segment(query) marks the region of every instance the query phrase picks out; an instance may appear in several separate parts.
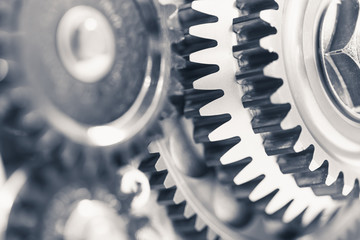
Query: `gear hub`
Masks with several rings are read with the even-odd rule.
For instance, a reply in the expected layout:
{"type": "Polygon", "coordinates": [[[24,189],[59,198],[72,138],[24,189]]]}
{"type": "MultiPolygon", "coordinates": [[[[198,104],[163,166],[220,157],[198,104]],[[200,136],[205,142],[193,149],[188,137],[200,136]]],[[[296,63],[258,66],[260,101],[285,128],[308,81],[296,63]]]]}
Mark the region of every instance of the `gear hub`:
{"type": "Polygon", "coordinates": [[[360,28],[359,5],[359,1],[343,1],[341,2],[332,2],[327,9],[321,25],[320,38],[320,49],[322,68],[325,74],[325,85],[329,91],[329,95],[340,110],[344,112],[348,117],[353,119],[358,122],[360,121],[360,81],[357,79],[360,74],[360,28]]]}

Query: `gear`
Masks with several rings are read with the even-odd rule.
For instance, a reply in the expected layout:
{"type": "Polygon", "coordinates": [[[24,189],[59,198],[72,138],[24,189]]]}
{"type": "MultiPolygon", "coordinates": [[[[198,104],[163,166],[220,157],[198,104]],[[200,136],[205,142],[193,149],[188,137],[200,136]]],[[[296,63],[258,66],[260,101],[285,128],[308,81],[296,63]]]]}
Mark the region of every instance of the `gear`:
{"type": "MultiPolygon", "coordinates": [[[[229,64],[234,54],[239,59],[239,63],[251,61],[243,50],[253,45],[245,40],[252,38],[256,41],[257,33],[262,32],[250,25],[243,25],[246,19],[251,23],[258,23],[256,17],[250,19],[240,13],[246,8],[254,12],[266,9],[272,6],[261,1],[249,2],[240,1],[236,8],[236,1],[192,1],[190,8],[196,14],[183,14],[188,18],[192,20],[191,24],[186,25],[189,34],[178,47],[180,53],[187,61],[184,68],[178,71],[182,82],[185,88],[185,100],[184,115],[194,121],[194,138],[197,143],[202,143],[204,147],[207,165],[216,167],[220,179],[230,184],[234,183],[233,190],[238,199],[248,199],[257,206],[263,204],[267,214],[278,216],[283,222],[288,223],[301,220],[300,226],[306,227],[315,221],[326,222],[341,204],[328,197],[318,197],[313,194],[310,188],[302,189],[298,187],[292,177],[282,174],[276,162],[276,158],[268,156],[264,150],[261,137],[253,132],[251,117],[248,111],[244,107],[239,96],[243,90],[236,83],[235,74],[238,68],[235,63],[229,64]],[[196,43],[187,48],[189,42],[196,43]],[[239,42],[235,41],[237,35],[239,42]]],[[[284,236],[301,234],[307,231],[298,226],[296,232],[283,232],[284,236]]],[[[261,23],[255,27],[265,28],[267,24],[261,23]]],[[[252,61],[263,61],[258,57],[254,57],[252,61]]],[[[262,52],[256,52],[260,57],[262,52]]],[[[241,73],[237,76],[241,78],[241,73]]]]}
{"type": "Polygon", "coordinates": [[[162,226],[157,226],[154,219],[163,217],[158,207],[156,214],[143,211],[151,207],[156,209],[155,201],[148,201],[150,194],[150,187],[146,176],[135,168],[130,166],[118,168],[105,160],[103,156],[99,156],[90,152],[78,152],[79,148],[73,148],[74,152],[69,152],[60,159],[56,161],[24,167],[16,171],[1,189],[1,196],[8,200],[1,202],[0,208],[2,215],[0,226],[0,239],[7,239],[85,239],[97,239],[101,238],[112,239],[124,238],[129,239],[142,239],[145,230],[157,239],[173,239],[176,235],[171,229],[171,225],[164,220],[162,226]],[[138,184],[142,186],[137,190],[132,187],[138,184]]]}
{"type": "MultiPolygon", "coordinates": [[[[257,22],[263,25],[263,33],[259,38],[259,44],[248,41],[245,47],[246,57],[238,62],[244,73],[238,75],[238,80],[244,90],[243,99],[244,105],[248,107],[252,113],[253,118],[252,122],[254,131],[262,134],[265,138],[264,143],[267,154],[278,158],[278,162],[283,173],[294,175],[297,183],[300,187],[311,187],[318,196],[329,195],[336,199],[359,197],[359,175],[357,159],[359,154],[359,134],[359,123],[340,110],[341,106],[332,99],[335,94],[327,90],[330,86],[323,80],[331,69],[326,67],[322,70],[319,64],[322,60],[320,55],[327,54],[320,51],[318,43],[324,41],[325,36],[321,34],[323,16],[338,4],[333,1],[264,1],[272,8],[262,9],[257,22]],[[262,59],[259,63],[256,59],[262,59]]],[[[339,20],[327,21],[325,28],[334,28],[339,32],[342,27],[336,27],[335,21],[346,21],[349,26],[355,24],[358,17],[358,1],[342,1],[339,6],[339,20]],[[349,15],[356,16],[351,20],[342,17],[349,15]]],[[[350,92],[354,87],[351,81],[351,71],[347,71],[344,79],[350,92]]],[[[346,38],[350,33],[339,33],[334,38],[334,44],[339,41],[339,36],[346,38]]],[[[248,14],[248,20],[243,21],[242,25],[251,24],[252,14],[248,14]]],[[[248,5],[250,1],[241,1],[248,5]]],[[[340,74],[345,74],[340,68],[340,74]]],[[[335,91],[341,91],[339,86],[335,91]]],[[[327,34],[332,34],[330,29],[327,34]]]]}
{"type": "Polygon", "coordinates": [[[169,81],[169,69],[166,65],[170,58],[169,34],[166,27],[167,21],[174,8],[161,4],[157,1],[123,1],[119,2],[108,0],[74,3],[56,2],[45,5],[35,0],[21,4],[22,1],[5,2],[3,16],[8,24],[3,26],[4,33],[0,43],[5,50],[1,56],[1,66],[10,66],[8,72],[3,75],[1,99],[2,108],[1,119],[7,130],[17,135],[25,136],[38,143],[37,150],[48,153],[58,152],[65,139],[85,145],[102,148],[116,145],[128,150],[145,146],[151,139],[149,135],[153,136],[162,131],[156,126],[157,120],[172,111],[167,103],[167,97],[173,86],[169,81]],[[106,66],[107,58],[110,62],[108,66],[91,67],[99,61],[106,66]],[[77,22],[71,25],[75,17],[77,22]],[[47,24],[42,24],[46,18],[47,24]],[[95,39],[94,42],[86,39],[95,39]]]}

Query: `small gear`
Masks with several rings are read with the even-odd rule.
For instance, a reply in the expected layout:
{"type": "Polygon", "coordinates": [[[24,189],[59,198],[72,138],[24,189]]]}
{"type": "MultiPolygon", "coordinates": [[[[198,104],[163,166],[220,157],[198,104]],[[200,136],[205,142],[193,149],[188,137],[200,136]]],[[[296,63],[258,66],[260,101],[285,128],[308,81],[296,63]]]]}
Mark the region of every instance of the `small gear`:
{"type": "MultiPolygon", "coordinates": [[[[357,33],[357,26],[359,19],[359,1],[278,1],[261,1],[272,8],[261,9],[257,14],[257,22],[262,24],[263,28],[257,42],[248,41],[245,47],[246,57],[240,59],[239,64],[246,74],[239,75],[238,79],[244,90],[243,99],[244,105],[248,107],[253,117],[252,123],[254,131],[264,136],[264,143],[267,154],[278,158],[278,162],[283,173],[288,174],[293,174],[297,183],[301,187],[311,187],[318,196],[330,195],[335,199],[357,198],[359,194],[359,169],[357,159],[359,155],[359,122],[353,117],[355,109],[346,105],[346,97],[356,108],[356,95],[352,91],[357,88],[355,84],[357,66],[345,69],[346,66],[353,66],[355,60],[351,60],[346,53],[351,46],[352,40],[357,33]],[[332,48],[339,48],[340,55],[332,56],[332,49],[326,51],[326,44],[332,48]],[[337,65],[341,56],[345,65],[337,65]],[[343,85],[336,85],[339,79],[344,79],[343,85]],[[341,45],[349,42],[345,48],[341,45]],[[343,28],[344,24],[349,27],[343,28]]],[[[253,14],[248,14],[247,19],[242,24],[251,24],[253,14]]],[[[241,1],[246,5],[251,1],[241,1]]]]}

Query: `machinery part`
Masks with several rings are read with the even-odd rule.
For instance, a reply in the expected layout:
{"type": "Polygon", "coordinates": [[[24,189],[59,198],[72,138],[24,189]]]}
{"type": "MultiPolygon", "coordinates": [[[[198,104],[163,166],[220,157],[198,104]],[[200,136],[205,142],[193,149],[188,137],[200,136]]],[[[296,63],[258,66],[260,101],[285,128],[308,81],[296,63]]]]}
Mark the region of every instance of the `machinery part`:
{"type": "MultiPolygon", "coordinates": [[[[261,133],[265,138],[264,143],[267,154],[278,158],[278,162],[283,173],[292,173],[300,187],[311,187],[318,196],[329,195],[336,199],[359,197],[359,168],[358,161],[360,141],[359,136],[360,126],[357,117],[357,81],[358,61],[351,53],[356,53],[358,46],[355,40],[358,33],[359,1],[280,1],[261,1],[271,6],[254,14],[248,14],[241,25],[261,24],[264,29],[263,34],[257,38],[259,44],[249,41],[245,47],[246,58],[238,63],[245,73],[237,77],[244,90],[243,103],[249,107],[253,117],[253,127],[256,133],[261,133]]],[[[241,1],[246,5],[250,1],[241,1]]]]}
{"type": "MultiPolygon", "coordinates": [[[[173,72],[186,88],[195,87],[185,91],[184,110],[180,100],[176,98],[178,110],[193,120],[195,140],[202,146],[194,144],[186,119],[176,117],[170,118],[163,100],[176,88],[164,80],[154,92],[159,102],[145,107],[152,119],[139,125],[132,121],[140,130],[129,136],[131,143],[141,139],[141,144],[150,140],[146,135],[160,115],[164,119],[164,132],[171,133],[171,137],[156,141],[149,147],[152,152],[161,152],[162,157],[155,153],[141,164],[141,169],[151,173],[151,184],[159,189],[158,201],[165,204],[178,232],[186,238],[205,239],[229,238],[238,239],[242,237],[260,239],[292,238],[308,232],[313,228],[329,223],[337,209],[345,204],[334,201],[328,197],[317,197],[308,189],[299,189],[291,177],[282,174],[277,167],[275,158],[266,156],[260,138],[251,131],[251,117],[242,105],[238,91],[246,91],[237,87],[234,75],[236,68],[235,64],[227,64],[228,59],[231,63],[232,47],[236,42],[234,33],[229,31],[234,21],[234,30],[241,25],[240,11],[235,7],[235,0],[210,1],[191,1],[191,5],[183,5],[178,14],[180,21],[188,32],[182,40],[173,46],[174,51],[182,56],[171,56],[177,69],[173,72]],[[219,56],[229,56],[222,60],[219,56]]],[[[54,35],[65,39],[61,46],[57,62],[77,84],[98,84],[108,77],[106,73],[117,57],[112,55],[113,40],[108,25],[121,26],[115,15],[109,19],[103,18],[110,10],[107,0],[96,2],[90,1],[95,5],[104,3],[102,12],[92,6],[88,8],[82,5],[68,8],[59,15],[59,28],[54,35]],[[85,73],[83,66],[91,66],[100,59],[105,59],[100,68],[85,73]],[[78,12],[80,7],[84,12],[73,26],[68,24],[78,12]],[[93,42],[84,41],[89,35],[100,41],[99,46],[94,47],[93,42]]],[[[117,135],[101,141],[88,140],[89,135],[78,139],[62,126],[57,126],[52,114],[45,112],[48,122],[71,139],[80,142],[80,151],[85,149],[84,145],[89,144],[91,158],[97,158],[98,154],[113,155],[118,152],[120,160],[128,159],[128,155],[140,157],[137,149],[129,154],[124,151],[128,145],[117,135]],[[116,143],[121,143],[115,151],[99,147],[116,143]]],[[[70,232],[74,237],[83,236],[84,224],[74,231],[72,222],[89,222],[80,215],[84,206],[93,210],[88,218],[103,217],[117,222],[111,210],[104,206],[102,197],[95,200],[82,199],[73,212],[64,218],[68,219],[63,236],[70,232]]],[[[41,147],[52,150],[56,159],[51,159],[49,155],[44,159],[49,161],[44,167],[62,164],[62,155],[68,153],[71,142],[58,135],[47,136],[39,141],[41,147]]],[[[24,121],[21,111],[27,104],[20,92],[12,86],[6,89],[4,103],[19,104],[21,108],[4,112],[6,123],[24,121]]],[[[51,103],[80,125],[104,124],[95,115],[83,118],[68,112],[79,105],[61,108],[53,98],[51,103]]],[[[9,59],[1,61],[0,76],[5,86],[12,73],[9,59]]],[[[163,34],[158,34],[166,25],[162,22],[160,27],[150,19],[145,27],[162,40],[163,34]]],[[[149,1],[138,0],[136,10],[140,10],[139,18],[147,20],[149,11],[142,11],[149,1]]],[[[43,136],[44,129],[39,119],[34,116],[30,129],[43,136]]],[[[260,0],[246,5],[253,11],[269,7],[260,0]]],[[[140,178],[130,187],[122,187],[125,192],[132,191],[136,194],[142,187],[136,186],[145,178],[140,178]]],[[[144,197],[137,197],[129,204],[130,209],[142,204],[144,197]]],[[[7,127],[7,133],[23,136],[23,131],[7,127]]],[[[33,48],[24,48],[23,56],[15,59],[27,59],[33,48]]],[[[90,188],[95,196],[108,194],[96,194],[106,188],[106,186],[90,188]]],[[[48,235],[53,240],[54,224],[49,221],[48,235]]],[[[152,231],[147,227],[130,235],[147,234],[152,231]]],[[[57,219],[57,210],[44,215],[51,219],[57,219]]],[[[133,174],[125,170],[123,181],[127,179],[133,180],[133,174]]],[[[39,79],[28,80],[32,85],[42,87],[47,84],[36,83],[39,79]]],[[[132,104],[130,99],[124,98],[125,111],[132,104]]],[[[43,7],[34,0],[23,5],[43,7]]],[[[17,215],[14,222],[10,220],[9,231],[17,224],[17,215]]],[[[157,11],[169,12],[154,2],[157,11]]],[[[163,53],[163,45],[159,44],[154,50],[163,53]]],[[[170,60],[170,54],[165,50],[165,54],[164,63],[170,60]]],[[[100,136],[104,137],[109,129],[102,128],[100,136]]],[[[86,159],[83,164],[90,165],[95,161],[86,159]]],[[[98,179],[90,170],[89,179],[98,179]]],[[[100,236],[104,238],[117,237],[123,232],[110,236],[100,236]]],[[[106,167],[100,156],[100,169],[106,167]]],[[[47,107],[36,101],[42,111],[47,107]]],[[[243,46],[239,45],[233,49],[240,52],[243,46]]],[[[49,92],[45,88],[43,93],[36,95],[45,96],[49,92]]],[[[156,233],[151,232],[152,239],[158,239],[156,233]]],[[[49,184],[60,184],[54,178],[49,184]]],[[[33,195],[24,193],[25,200],[33,195]]],[[[139,81],[146,85],[147,77],[139,81]]],[[[134,91],[134,97],[139,85],[135,84],[134,91]]],[[[75,172],[82,171],[80,167],[75,167],[75,172]]],[[[76,154],[72,151],[69,155],[76,158],[76,154]]],[[[31,10],[21,10],[29,15],[31,10]]],[[[169,74],[169,69],[159,73],[169,74]]],[[[28,33],[28,40],[35,36],[28,33]]],[[[78,196],[72,193],[59,194],[78,196]]],[[[63,169],[56,167],[55,172],[63,169]]],[[[36,177],[40,170],[33,173],[36,177]]],[[[120,89],[126,95],[127,91],[120,89]]],[[[239,1],[239,8],[243,10],[239,1]]],[[[26,66],[26,62],[20,64],[26,66]]]]}
{"type": "Polygon", "coordinates": [[[160,113],[166,112],[166,98],[170,88],[168,67],[166,66],[170,58],[170,49],[166,21],[171,13],[170,8],[151,0],[133,0],[115,1],[110,0],[69,2],[57,1],[45,4],[36,0],[24,2],[19,0],[2,4],[6,9],[4,30],[1,43],[4,52],[1,56],[2,82],[2,99],[5,106],[2,115],[4,123],[15,124],[17,128],[29,128],[37,133],[41,131],[44,136],[43,120],[40,124],[38,118],[43,118],[50,124],[50,128],[60,132],[73,141],[83,144],[97,147],[142,142],[156,123],[160,113]],[[43,116],[35,117],[34,111],[40,112],[43,116]]]}
{"type": "Polygon", "coordinates": [[[116,172],[117,167],[111,165],[101,156],[88,152],[75,152],[79,149],[73,148],[74,152],[70,153],[57,161],[25,167],[16,171],[1,189],[0,194],[2,198],[0,208],[2,215],[0,226],[0,239],[7,239],[102,239],[150,239],[154,237],[158,239],[176,239],[170,224],[163,219],[165,212],[161,212],[154,199],[150,202],[150,187],[146,177],[143,173],[128,165],[116,172]],[[141,185],[136,191],[127,191],[133,187],[134,182],[141,185]],[[148,207],[158,210],[155,212],[147,212],[148,207]],[[161,218],[161,225],[156,225],[161,218]]]}
{"type": "MultiPolygon", "coordinates": [[[[188,61],[185,69],[180,70],[183,77],[184,86],[190,88],[185,94],[185,116],[192,119],[195,125],[194,134],[195,141],[204,145],[207,164],[211,166],[219,166],[218,170],[221,178],[235,183],[235,195],[240,199],[248,199],[256,205],[264,204],[266,214],[278,216],[286,223],[301,220],[294,231],[279,233],[285,236],[300,234],[305,230],[300,226],[306,227],[315,221],[326,222],[340,205],[328,197],[318,197],[313,194],[310,188],[306,189],[299,188],[291,176],[282,174],[276,162],[276,158],[268,156],[263,148],[261,136],[254,133],[251,124],[251,116],[242,104],[240,96],[243,90],[236,82],[235,74],[239,68],[233,60],[233,49],[240,62],[246,61],[242,49],[247,46],[237,42],[236,35],[241,41],[241,35],[234,34],[233,29],[237,32],[242,27],[241,22],[244,16],[241,16],[241,0],[237,9],[235,1],[229,0],[227,1],[192,1],[190,9],[197,11],[198,19],[191,25],[187,25],[189,34],[188,39],[192,39],[197,42],[200,47],[187,49],[183,55],[188,61]]],[[[246,5],[255,9],[268,6],[256,1],[246,5]]]]}

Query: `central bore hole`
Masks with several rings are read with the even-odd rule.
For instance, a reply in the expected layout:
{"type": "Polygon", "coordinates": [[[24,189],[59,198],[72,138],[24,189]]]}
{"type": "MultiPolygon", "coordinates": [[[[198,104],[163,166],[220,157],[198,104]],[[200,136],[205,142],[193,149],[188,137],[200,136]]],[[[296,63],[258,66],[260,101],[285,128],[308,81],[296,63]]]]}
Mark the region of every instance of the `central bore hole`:
{"type": "Polygon", "coordinates": [[[116,46],[115,37],[111,25],[105,16],[99,11],[94,8],[87,6],[76,6],[65,13],[60,22],[57,31],[57,47],[60,58],[67,71],[75,78],[81,81],[90,83],[99,81],[110,72],[115,59],[116,46]]]}
{"type": "Polygon", "coordinates": [[[330,4],[325,13],[320,30],[320,54],[321,62],[324,74],[324,82],[327,87],[329,96],[344,114],[353,119],[360,121],[360,29],[359,6],[359,0],[345,0],[343,1],[334,1],[330,4]]]}

